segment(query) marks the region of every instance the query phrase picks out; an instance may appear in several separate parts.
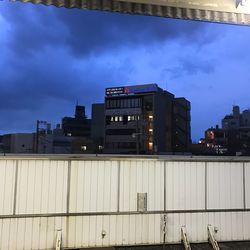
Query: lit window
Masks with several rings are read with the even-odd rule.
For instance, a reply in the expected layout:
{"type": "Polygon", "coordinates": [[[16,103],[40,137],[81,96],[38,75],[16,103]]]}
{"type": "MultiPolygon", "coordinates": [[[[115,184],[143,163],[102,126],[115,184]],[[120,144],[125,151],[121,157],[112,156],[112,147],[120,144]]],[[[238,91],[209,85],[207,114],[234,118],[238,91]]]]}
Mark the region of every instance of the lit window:
{"type": "Polygon", "coordinates": [[[149,142],[148,147],[149,145],[149,150],[153,150],[153,142],[149,142]]]}
{"type": "Polygon", "coordinates": [[[111,117],[111,121],[113,122],[114,121],[114,117],[112,115],[111,117]]]}
{"type": "Polygon", "coordinates": [[[102,150],[103,148],[102,144],[101,146],[100,144],[98,147],[99,150],[102,150]]]}
{"type": "Polygon", "coordinates": [[[134,121],[135,120],[135,116],[128,116],[128,121],[134,121]]]}
{"type": "Polygon", "coordinates": [[[123,116],[120,116],[119,119],[119,121],[123,121],[123,116]]]}
{"type": "Polygon", "coordinates": [[[72,134],[70,133],[68,133],[67,136],[72,136],[72,134]]]}
{"type": "Polygon", "coordinates": [[[149,120],[153,120],[153,115],[150,115],[148,116],[149,120]]]}
{"type": "Polygon", "coordinates": [[[149,134],[153,135],[151,134],[153,134],[153,129],[149,129],[149,134]]]}
{"type": "Polygon", "coordinates": [[[83,145],[82,147],[81,145],[81,150],[86,151],[87,150],[87,146],[83,145]]]}
{"type": "Polygon", "coordinates": [[[117,116],[115,116],[115,122],[118,122],[119,121],[119,117],[117,116]]]}

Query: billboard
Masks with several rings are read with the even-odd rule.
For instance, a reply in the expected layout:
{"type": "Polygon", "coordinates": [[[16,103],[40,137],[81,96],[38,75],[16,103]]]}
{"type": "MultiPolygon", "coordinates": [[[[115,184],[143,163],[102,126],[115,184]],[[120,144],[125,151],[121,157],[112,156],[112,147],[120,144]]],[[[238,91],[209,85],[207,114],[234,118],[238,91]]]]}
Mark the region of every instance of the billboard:
{"type": "Polygon", "coordinates": [[[126,86],[122,87],[106,88],[106,96],[115,96],[130,95],[149,92],[154,92],[158,91],[158,85],[156,84],[144,84],[146,85],[142,85],[126,86]]]}

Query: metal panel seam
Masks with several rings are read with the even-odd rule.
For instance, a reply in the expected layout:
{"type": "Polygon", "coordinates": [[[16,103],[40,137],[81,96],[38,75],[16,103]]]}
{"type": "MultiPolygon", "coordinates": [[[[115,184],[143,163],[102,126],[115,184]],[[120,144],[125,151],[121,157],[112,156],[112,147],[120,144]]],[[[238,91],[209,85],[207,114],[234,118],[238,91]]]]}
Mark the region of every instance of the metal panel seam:
{"type": "Polygon", "coordinates": [[[207,198],[208,186],[207,175],[207,171],[208,165],[207,167],[207,162],[205,162],[205,210],[207,210],[207,198]]]}
{"type": "Polygon", "coordinates": [[[164,211],[166,211],[166,161],[164,161],[164,211]]]}
{"type": "Polygon", "coordinates": [[[16,160],[15,173],[15,180],[14,187],[13,202],[13,215],[17,214],[16,213],[16,209],[17,195],[17,190],[18,174],[18,164],[19,160],[16,160]]]}
{"type": "Polygon", "coordinates": [[[246,186],[245,177],[246,173],[245,168],[245,162],[243,162],[243,206],[245,210],[246,208],[246,186]]]}
{"type": "Polygon", "coordinates": [[[121,162],[119,159],[118,164],[118,182],[117,180],[118,185],[117,198],[117,212],[121,211],[120,210],[120,168],[121,162]]]}
{"type": "Polygon", "coordinates": [[[70,205],[70,194],[71,178],[71,160],[69,160],[68,163],[68,171],[67,186],[67,200],[66,209],[67,213],[69,213],[70,205]]]}

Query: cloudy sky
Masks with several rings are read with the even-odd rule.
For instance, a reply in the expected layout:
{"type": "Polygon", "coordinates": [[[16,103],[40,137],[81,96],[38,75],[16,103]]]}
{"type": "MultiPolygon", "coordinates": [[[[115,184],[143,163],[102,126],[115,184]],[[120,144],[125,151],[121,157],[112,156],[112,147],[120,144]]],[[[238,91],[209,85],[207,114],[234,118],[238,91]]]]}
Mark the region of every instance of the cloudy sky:
{"type": "Polygon", "coordinates": [[[250,109],[250,55],[249,51],[250,37],[250,28],[246,27],[167,19],[154,17],[136,16],[91,11],[75,10],[5,1],[0,1],[0,130],[0,134],[11,132],[27,132],[35,130],[35,123],[37,119],[50,121],[53,125],[61,121],[61,117],[73,115],[76,101],[87,107],[88,116],[91,116],[91,103],[103,101],[105,87],[150,83],[155,83],[179,97],[183,96],[191,101],[192,109],[192,139],[197,140],[203,136],[203,131],[209,127],[221,123],[221,119],[225,114],[230,113],[233,105],[237,104],[243,109],[250,109]]]}

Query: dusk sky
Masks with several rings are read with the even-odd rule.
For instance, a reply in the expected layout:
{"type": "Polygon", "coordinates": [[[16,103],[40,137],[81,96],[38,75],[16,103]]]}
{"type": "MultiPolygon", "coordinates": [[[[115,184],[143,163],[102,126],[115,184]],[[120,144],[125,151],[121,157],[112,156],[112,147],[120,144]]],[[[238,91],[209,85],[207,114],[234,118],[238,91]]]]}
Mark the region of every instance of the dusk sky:
{"type": "Polygon", "coordinates": [[[250,37],[250,27],[177,20],[153,17],[125,15],[112,13],[60,8],[4,1],[0,1],[0,118],[0,134],[12,132],[34,132],[36,119],[47,120],[54,125],[60,122],[63,116],[73,116],[76,101],[86,106],[88,116],[91,117],[91,104],[104,101],[105,87],[154,83],[180,97],[186,97],[191,103],[191,113],[192,139],[197,141],[204,134],[204,130],[221,122],[225,114],[231,113],[232,105],[239,105],[242,110],[250,108],[250,55],[249,51],[250,37]]]}

